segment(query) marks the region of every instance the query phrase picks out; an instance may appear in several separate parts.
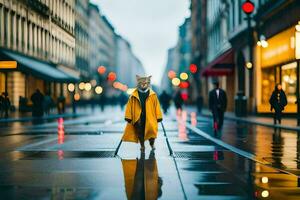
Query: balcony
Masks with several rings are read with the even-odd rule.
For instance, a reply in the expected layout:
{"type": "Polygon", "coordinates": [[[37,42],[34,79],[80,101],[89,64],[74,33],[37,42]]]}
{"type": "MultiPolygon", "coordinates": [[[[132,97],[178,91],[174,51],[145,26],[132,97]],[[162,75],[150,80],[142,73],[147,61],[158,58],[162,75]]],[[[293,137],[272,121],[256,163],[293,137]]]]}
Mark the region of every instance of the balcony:
{"type": "Polygon", "coordinates": [[[36,0],[27,0],[27,3],[28,7],[29,7],[36,11],[40,14],[46,17],[48,17],[50,14],[50,10],[48,6],[40,1],[36,0]]]}

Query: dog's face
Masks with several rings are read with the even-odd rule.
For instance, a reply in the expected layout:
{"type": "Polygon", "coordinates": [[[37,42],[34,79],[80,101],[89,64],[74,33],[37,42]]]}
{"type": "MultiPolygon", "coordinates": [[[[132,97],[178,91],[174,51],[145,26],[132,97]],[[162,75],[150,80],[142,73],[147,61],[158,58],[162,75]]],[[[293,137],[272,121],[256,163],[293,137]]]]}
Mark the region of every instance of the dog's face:
{"type": "Polygon", "coordinates": [[[150,88],[151,78],[152,76],[145,77],[141,77],[137,75],[136,74],[137,83],[137,87],[142,90],[146,90],[146,89],[150,88]]]}

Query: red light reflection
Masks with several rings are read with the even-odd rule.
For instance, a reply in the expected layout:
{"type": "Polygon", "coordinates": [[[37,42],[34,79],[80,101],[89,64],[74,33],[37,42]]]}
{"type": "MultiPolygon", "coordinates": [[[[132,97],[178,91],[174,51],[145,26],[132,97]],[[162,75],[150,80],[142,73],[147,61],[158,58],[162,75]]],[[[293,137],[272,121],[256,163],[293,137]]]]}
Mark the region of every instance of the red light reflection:
{"type": "Polygon", "coordinates": [[[191,124],[192,126],[196,126],[197,124],[197,116],[196,112],[192,112],[191,115],[191,124]]]}
{"type": "Polygon", "coordinates": [[[58,150],[57,152],[58,158],[59,160],[63,160],[64,158],[64,151],[62,150],[58,150]]]}
{"type": "Polygon", "coordinates": [[[64,133],[65,135],[64,128],[64,122],[63,118],[59,118],[58,121],[58,144],[63,144],[64,142],[64,133]]]}

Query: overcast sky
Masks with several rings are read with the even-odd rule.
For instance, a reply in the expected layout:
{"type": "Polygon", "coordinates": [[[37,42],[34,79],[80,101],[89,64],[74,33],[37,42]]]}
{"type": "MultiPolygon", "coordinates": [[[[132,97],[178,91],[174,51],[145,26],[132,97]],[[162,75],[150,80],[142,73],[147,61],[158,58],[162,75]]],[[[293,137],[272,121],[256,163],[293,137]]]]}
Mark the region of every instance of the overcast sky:
{"type": "Polygon", "coordinates": [[[152,82],[156,84],[160,83],[161,76],[166,65],[167,53],[168,48],[175,46],[178,35],[178,26],[184,22],[184,19],[190,15],[189,6],[190,0],[91,0],[91,2],[97,4],[102,12],[110,21],[115,28],[117,33],[121,35],[131,43],[135,55],[140,59],[144,66],[148,75],[152,75],[152,82]]]}

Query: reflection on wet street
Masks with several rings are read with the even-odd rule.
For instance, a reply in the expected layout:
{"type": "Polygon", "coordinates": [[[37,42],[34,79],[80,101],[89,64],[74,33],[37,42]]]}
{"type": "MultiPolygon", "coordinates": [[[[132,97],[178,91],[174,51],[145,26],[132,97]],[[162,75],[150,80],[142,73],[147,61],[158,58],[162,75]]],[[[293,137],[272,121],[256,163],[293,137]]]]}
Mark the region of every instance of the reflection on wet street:
{"type": "Polygon", "coordinates": [[[263,127],[240,124],[225,123],[223,131],[216,136],[212,133],[210,119],[196,116],[197,113],[179,112],[176,119],[172,114],[165,116],[164,122],[165,134],[161,125],[159,129],[159,136],[156,141],[156,150],[152,151],[147,141],[145,154],[140,154],[139,145],[131,143],[122,143],[118,156],[114,158],[114,151],[120,140],[125,123],[122,119],[116,119],[111,116],[121,116],[121,110],[109,110],[105,113],[94,113],[90,116],[81,117],[74,119],[57,119],[53,122],[41,124],[37,126],[24,126],[19,130],[12,129],[14,133],[10,132],[8,127],[0,136],[0,194],[3,199],[143,199],[151,200],[158,199],[259,199],[298,199],[300,193],[297,176],[278,170],[278,168],[284,169],[290,172],[297,172],[298,168],[297,162],[294,158],[299,156],[297,134],[278,130],[273,130],[263,127]],[[245,150],[270,163],[266,165],[247,158],[208,139],[189,128],[189,124],[193,127],[203,130],[214,137],[240,149],[245,150]]]}
{"type": "MultiPolygon", "coordinates": [[[[279,129],[280,128],[271,128],[262,126],[231,121],[225,121],[224,127],[218,134],[216,137],[229,144],[233,146],[251,153],[257,157],[261,161],[269,163],[269,165],[292,173],[296,175],[300,175],[300,161],[299,157],[300,153],[300,133],[295,131],[279,129]]],[[[197,126],[199,129],[210,135],[214,135],[211,126],[211,122],[209,118],[202,117],[198,117],[199,122],[197,126]]]]}
{"type": "Polygon", "coordinates": [[[161,178],[158,173],[157,164],[154,151],[151,151],[148,159],[145,159],[145,154],[141,153],[140,158],[138,159],[130,160],[122,159],[122,164],[124,176],[125,185],[126,189],[126,194],[128,199],[157,199],[162,196],[162,192],[161,188],[163,183],[161,178]]]}

